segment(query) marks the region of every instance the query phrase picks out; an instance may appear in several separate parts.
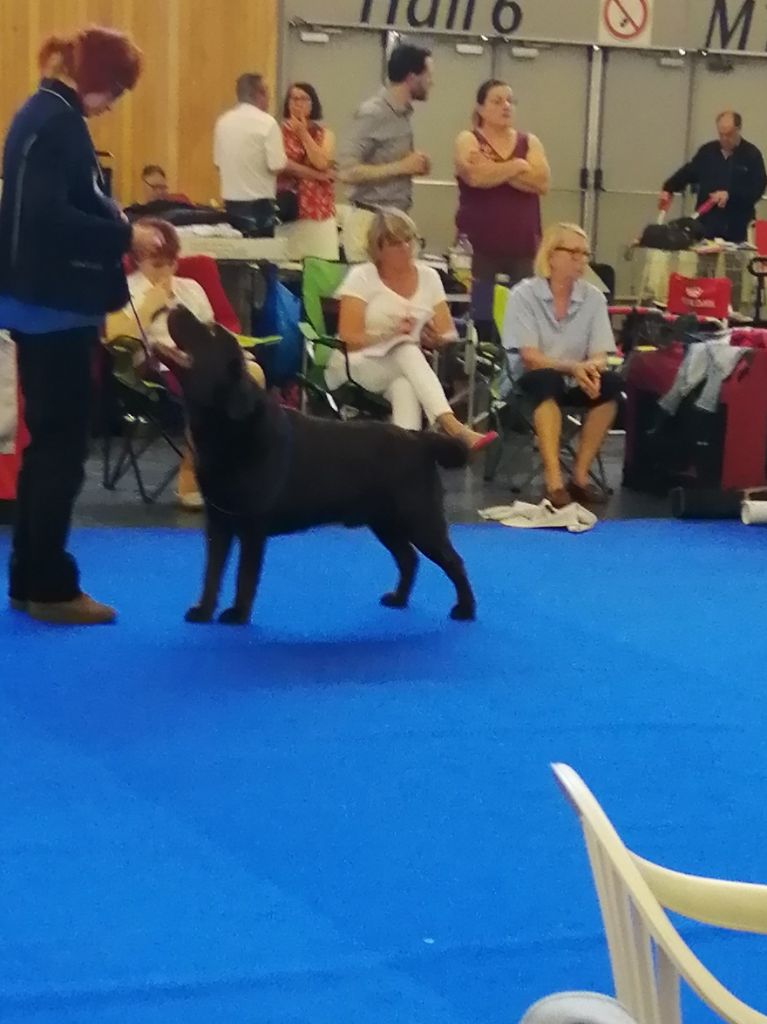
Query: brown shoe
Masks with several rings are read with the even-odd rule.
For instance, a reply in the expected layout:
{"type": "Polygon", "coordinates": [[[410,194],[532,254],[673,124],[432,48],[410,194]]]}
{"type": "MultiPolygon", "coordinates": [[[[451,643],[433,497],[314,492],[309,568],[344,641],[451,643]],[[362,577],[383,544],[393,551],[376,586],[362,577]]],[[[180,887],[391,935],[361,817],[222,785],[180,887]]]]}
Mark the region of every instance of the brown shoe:
{"type": "Polygon", "coordinates": [[[555,509],[560,509],[572,504],[573,498],[568,489],[563,486],[552,491],[547,491],[545,497],[555,509]]]}
{"type": "Polygon", "coordinates": [[[27,611],[27,602],[23,600],[13,597],[9,597],[9,606],[12,610],[17,611],[23,612],[27,611]]]}
{"type": "Polygon", "coordinates": [[[573,481],[569,481],[568,488],[574,500],[583,505],[601,505],[606,504],[609,500],[609,494],[605,491],[589,484],[583,487],[577,484],[573,481]]]}
{"type": "Polygon", "coordinates": [[[108,624],[114,622],[117,614],[115,609],[96,601],[87,594],[81,594],[77,597],[65,602],[28,602],[26,609],[31,618],[46,623],[64,625],[89,625],[108,624]]]}

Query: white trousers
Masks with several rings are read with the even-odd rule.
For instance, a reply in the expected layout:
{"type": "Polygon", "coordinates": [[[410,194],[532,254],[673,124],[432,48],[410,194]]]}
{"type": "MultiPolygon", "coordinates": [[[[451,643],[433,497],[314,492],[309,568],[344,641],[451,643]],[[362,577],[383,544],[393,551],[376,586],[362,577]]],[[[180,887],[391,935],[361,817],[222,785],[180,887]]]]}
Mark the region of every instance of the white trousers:
{"type": "Polygon", "coordinates": [[[369,259],[367,247],[368,233],[375,215],[370,211],[352,207],[344,220],[342,228],[342,241],[346,263],[356,263],[365,262],[369,259]]]}
{"type": "Polygon", "coordinates": [[[335,217],[322,221],[300,219],[276,228],[275,237],[285,240],[288,260],[300,261],[305,257],[310,256],[332,261],[339,260],[339,239],[336,221],[335,217]]]}
{"type": "MultiPolygon", "coordinates": [[[[354,352],[349,355],[351,372],[356,382],[368,390],[385,396],[392,405],[392,423],[406,429],[421,430],[423,413],[432,424],[439,416],[452,411],[438,378],[420,348],[414,343],[403,343],[396,346],[384,355],[368,355],[363,352],[354,352]]],[[[345,360],[341,352],[333,351],[329,359],[325,375],[328,386],[333,391],[347,380],[345,360]]]]}

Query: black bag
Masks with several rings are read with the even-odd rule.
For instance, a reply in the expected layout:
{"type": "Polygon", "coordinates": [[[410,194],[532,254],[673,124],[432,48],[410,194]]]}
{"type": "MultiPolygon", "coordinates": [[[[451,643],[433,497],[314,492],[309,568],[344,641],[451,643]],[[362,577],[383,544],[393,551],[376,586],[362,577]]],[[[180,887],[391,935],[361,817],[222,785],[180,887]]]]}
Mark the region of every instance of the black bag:
{"type": "Polygon", "coordinates": [[[283,224],[293,222],[299,219],[298,195],[296,191],[290,190],[280,190],[276,196],[276,205],[279,221],[283,224]]]}
{"type": "Polygon", "coordinates": [[[685,217],[671,221],[666,224],[652,224],[645,227],[639,242],[640,247],[672,251],[686,250],[698,241],[705,237],[705,231],[698,218],[685,217]]]}

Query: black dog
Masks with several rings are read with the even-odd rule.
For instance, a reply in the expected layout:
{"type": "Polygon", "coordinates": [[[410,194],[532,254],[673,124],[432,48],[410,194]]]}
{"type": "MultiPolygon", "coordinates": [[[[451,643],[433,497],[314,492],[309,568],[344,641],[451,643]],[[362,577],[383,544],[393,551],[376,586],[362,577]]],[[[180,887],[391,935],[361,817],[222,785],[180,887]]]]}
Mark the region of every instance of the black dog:
{"type": "Polygon", "coordinates": [[[219,616],[219,622],[240,624],[249,621],[267,536],[303,530],[321,524],[338,523],[351,527],[367,525],[393,556],[401,575],[395,590],[380,599],[385,606],[401,609],[407,605],[417,566],[416,548],[443,569],[455,586],[458,599],[450,614],[453,619],[470,620],[475,617],[475,601],[462,561],[449,540],[437,464],[453,469],[465,465],[469,454],[460,441],[433,433],[419,433],[376,422],[345,423],[314,418],[280,408],[250,379],[238,341],[222,327],[204,325],[183,307],[169,314],[169,330],[187,365],[173,366],[183,390],[195,451],[196,468],[206,513],[207,559],[201,601],[187,612],[187,621],[210,622],[216,607],[222,573],[234,537],[241,543],[234,605],[219,616]]]}

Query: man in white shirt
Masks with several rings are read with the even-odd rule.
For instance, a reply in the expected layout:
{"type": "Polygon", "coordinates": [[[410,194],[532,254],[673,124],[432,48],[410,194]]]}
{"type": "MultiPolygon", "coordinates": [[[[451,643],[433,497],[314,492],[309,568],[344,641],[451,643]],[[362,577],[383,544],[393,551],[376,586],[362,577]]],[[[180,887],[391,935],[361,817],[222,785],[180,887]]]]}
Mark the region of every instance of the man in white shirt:
{"type": "Polygon", "coordinates": [[[226,210],[235,226],[254,237],[272,237],[274,233],[274,206],[277,174],[285,168],[287,162],[280,125],[268,112],[269,94],[261,74],[245,73],[236,82],[237,105],[218,118],[214,133],[214,161],[220,172],[222,196],[226,210]]]}

